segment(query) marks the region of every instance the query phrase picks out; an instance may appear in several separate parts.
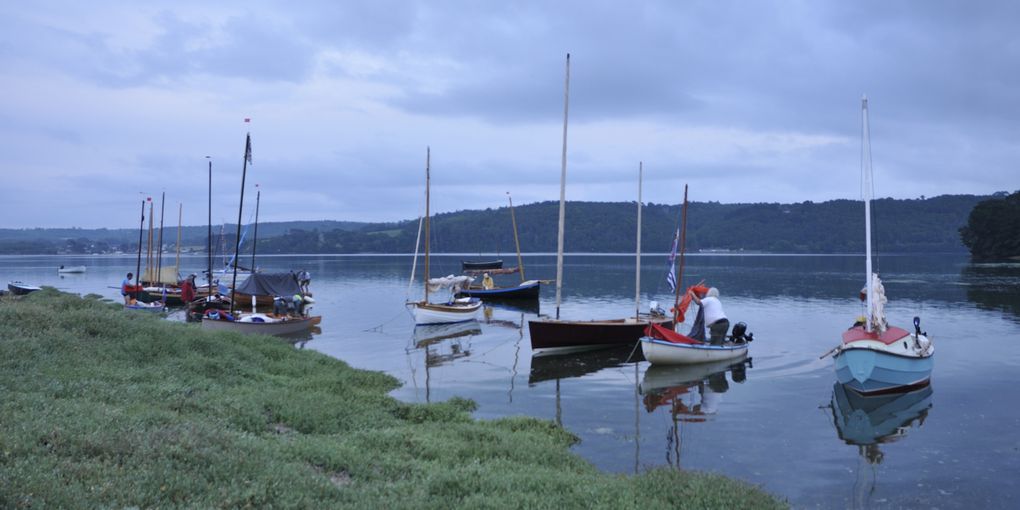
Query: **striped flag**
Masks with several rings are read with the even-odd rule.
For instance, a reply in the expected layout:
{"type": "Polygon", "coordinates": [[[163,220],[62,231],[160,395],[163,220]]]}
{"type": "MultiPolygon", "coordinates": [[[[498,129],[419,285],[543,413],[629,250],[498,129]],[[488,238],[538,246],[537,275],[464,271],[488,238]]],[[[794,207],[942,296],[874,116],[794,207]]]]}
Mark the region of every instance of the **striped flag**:
{"type": "Polygon", "coordinates": [[[675,292],[677,283],[676,281],[675,266],[675,259],[677,254],[679,238],[679,227],[675,234],[669,258],[669,270],[666,276],[666,280],[671,292],[675,292]]]}

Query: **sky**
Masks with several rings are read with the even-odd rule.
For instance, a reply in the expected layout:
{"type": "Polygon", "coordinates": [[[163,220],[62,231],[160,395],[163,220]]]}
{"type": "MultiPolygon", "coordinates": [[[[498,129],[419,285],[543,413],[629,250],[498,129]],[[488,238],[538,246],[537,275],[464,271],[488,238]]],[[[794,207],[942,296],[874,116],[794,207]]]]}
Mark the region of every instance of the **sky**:
{"type": "Polygon", "coordinates": [[[209,163],[213,174],[213,223],[237,220],[246,133],[251,133],[253,153],[246,179],[244,220],[251,218],[256,186],[262,192],[259,221],[313,220],[394,221],[416,218],[423,212],[426,148],[431,148],[431,210],[441,212],[506,206],[509,191],[515,205],[559,199],[567,53],[570,57],[566,200],[636,201],[639,164],[643,166],[643,202],[681,203],[685,183],[692,202],[810,202],[861,198],[861,96],[868,95],[875,196],[899,198],[1018,190],[1020,131],[1020,2],[1010,1],[553,1],[246,1],[50,1],[0,3],[0,228],[51,227],[135,227],[141,201],[166,193],[167,225],[175,225],[178,203],[186,225],[206,224],[209,163]]]}

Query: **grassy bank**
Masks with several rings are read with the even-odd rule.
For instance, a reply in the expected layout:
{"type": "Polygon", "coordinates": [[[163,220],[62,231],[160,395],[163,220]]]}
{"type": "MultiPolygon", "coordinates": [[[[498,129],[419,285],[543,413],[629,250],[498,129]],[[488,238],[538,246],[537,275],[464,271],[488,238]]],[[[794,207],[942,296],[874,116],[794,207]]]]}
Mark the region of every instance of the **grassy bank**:
{"type": "Polygon", "coordinates": [[[19,300],[0,303],[0,508],[167,507],[551,508],[771,508],[785,505],[746,484],[715,476],[658,469],[637,477],[603,474],[568,450],[575,437],[549,422],[519,417],[479,422],[469,417],[474,403],[458,399],[436,404],[406,404],[387,396],[398,382],[385,374],[352,369],[342,362],[314,352],[297,350],[275,338],[205,333],[191,325],[167,322],[144,314],[126,312],[93,296],[81,298],[47,289],[19,300]]]}

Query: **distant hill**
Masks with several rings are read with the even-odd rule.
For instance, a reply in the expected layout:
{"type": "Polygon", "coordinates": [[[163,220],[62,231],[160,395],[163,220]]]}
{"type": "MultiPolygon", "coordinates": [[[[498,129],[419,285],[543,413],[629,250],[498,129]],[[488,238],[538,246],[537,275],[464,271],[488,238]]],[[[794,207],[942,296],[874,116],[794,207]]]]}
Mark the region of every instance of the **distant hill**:
{"type": "MultiPolygon", "coordinates": [[[[690,253],[700,250],[745,251],[779,253],[858,253],[864,250],[863,205],[860,201],[836,200],[826,202],[731,204],[696,202],[689,204],[687,242],[690,253]]],[[[875,246],[880,253],[918,253],[925,252],[966,253],[959,234],[975,205],[991,196],[945,195],[922,199],[879,199],[872,202],[875,246]]],[[[265,254],[306,253],[413,253],[418,226],[417,219],[393,223],[365,223],[334,221],[300,221],[259,224],[259,252],[265,254]]],[[[636,204],[632,202],[567,202],[565,248],[567,252],[633,252],[635,239],[636,204]]],[[[432,248],[438,252],[515,252],[509,208],[505,208],[462,211],[440,214],[432,219],[432,248]]],[[[137,229],[0,229],[0,253],[82,253],[118,250],[130,252],[136,249],[137,229]]],[[[554,252],[556,248],[558,202],[548,201],[514,208],[523,252],[554,252]]],[[[677,225],[680,205],[646,204],[643,210],[643,252],[668,252],[677,225]]],[[[202,250],[206,244],[206,227],[187,226],[182,230],[182,245],[202,250]]],[[[168,227],[164,240],[170,246],[176,238],[176,227],[168,227]]],[[[227,225],[225,246],[232,246],[235,226],[227,225]]],[[[214,235],[218,236],[221,227],[214,225],[214,235]]]]}

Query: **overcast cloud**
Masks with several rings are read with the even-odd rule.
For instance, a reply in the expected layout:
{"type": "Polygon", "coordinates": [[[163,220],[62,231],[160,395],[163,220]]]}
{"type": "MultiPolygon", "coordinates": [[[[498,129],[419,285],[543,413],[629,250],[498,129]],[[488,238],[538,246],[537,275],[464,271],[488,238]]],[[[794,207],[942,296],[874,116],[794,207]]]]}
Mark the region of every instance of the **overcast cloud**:
{"type": "Polygon", "coordinates": [[[621,2],[328,1],[316,2],[67,2],[45,1],[7,2],[0,6],[0,227],[128,227],[136,224],[138,200],[166,191],[168,210],[183,202],[185,224],[205,224],[207,155],[212,157],[214,177],[214,223],[236,219],[245,132],[252,133],[254,154],[247,181],[263,190],[260,218],[269,221],[304,219],[387,221],[415,218],[422,210],[425,148],[432,146],[433,209],[443,211],[503,206],[507,190],[518,204],[558,199],[565,54],[572,54],[567,190],[568,200],[634,201],[638,161],[645,162],[645,201],[677,204],[687,182],[693,201],[793,202],[859,198],[860,96],[869,95],[877,195],[898,198],[1017,190],[1020,149],[1020,3],[1010,1],[816,2],[671,1],[621,2]]]}

